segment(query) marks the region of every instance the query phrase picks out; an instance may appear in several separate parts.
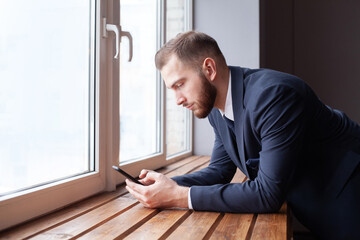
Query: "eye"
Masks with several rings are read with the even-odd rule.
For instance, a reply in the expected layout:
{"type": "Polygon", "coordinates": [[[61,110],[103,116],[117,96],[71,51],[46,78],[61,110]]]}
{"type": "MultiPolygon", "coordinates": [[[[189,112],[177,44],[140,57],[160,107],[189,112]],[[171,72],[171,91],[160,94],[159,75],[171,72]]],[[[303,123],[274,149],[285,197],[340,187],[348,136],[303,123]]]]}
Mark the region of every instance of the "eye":
{"type": "Polygon", "coordinates": [[[179,88],[183,86],[183,85],[182,81],[181,83],[177,83],[176,86],[176,88],[179,88]]]}

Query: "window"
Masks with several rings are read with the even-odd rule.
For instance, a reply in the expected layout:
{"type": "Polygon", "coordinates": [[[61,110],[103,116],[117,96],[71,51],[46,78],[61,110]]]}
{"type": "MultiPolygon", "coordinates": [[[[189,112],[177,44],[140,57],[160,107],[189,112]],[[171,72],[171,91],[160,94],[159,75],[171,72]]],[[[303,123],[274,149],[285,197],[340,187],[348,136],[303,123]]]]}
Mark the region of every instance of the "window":
{"type": "Polygon", "coordinates": [[[154,67],[154,54],[165,40],[170,28],[166,27],[172,15],[180,14],[181,18],[171,34],[189,29],[190,0],[136,0],[107,1],[103,0],[77,0],[51,1],[1,0],[0,5],[0,186],[0,230],[30,219],[104,190],[112,190],[124,179],[111,169],[111,165],[121,163],[126,171],[136,175],[141,168],[157,168],[167,164],[166,155],[172,161],[191,152],[191,114],[173,103],[165,104],[164,99],[169,101],[159,74],[154,67]],[[114,59],[116,41],[113,33],[106,34],[106,23],[121,27],[133,35],[133,62],[127,62],[129,45],[125,38],[121,38],[120,59],[114,59]],[[171,150],[166,145],[166,134],[173,134],[176,147],[171,150]],[[171,118],[173,114],[170,105],[177,108],[180,117],[174,122],[171,118]],[[176,2],[179,12],[171,12],[167,6],[176,2]],[[168,130],[165,126],[177,126],[178,133],[168,130]]]}
{"type": "Polygon", "coordinates": [[[122,45],[120,68],[120,145],[119,162],[127,170],[133,173],[137,172],[142,168],[149,168],[154,169],[167,164],[167,160],[174,160],[191,153],[192,114],[188,110],[176,105],[173,93],[164,87],[161,77],[154,64],[154,55],[161,45],[179,33],[191,29],[191,11],[192,2],[184,0],[168,0],[164,1],[154,0],[140,0],[136,1],[126,0],[121,0],[120,5],[121,12],[120,17],[122,27],[131,33],[133,37],[134,53],[133,60],[128,63],[128,42],[123,40],[122,45]]]}
{"type": "MultiPolygon", "coordinates": [[[[191,122],[192,114],[188,109],[175,105],[176,100],[173,91],[166,88],[166,136],[167,154],[168,158],[174,157],[190,150],[191,148],[191,122]]],[[[191,20],[189,14],[191,11],[189,8],[189,2],[181,0],[167,0],[166,11],[166,41],[167,41],[174,37],[179,33],[191,29],[191,20]]]]}
{"type": "Polygon", "coordinates": [[[90,1],[68,1],[53,2],[37,0],[39,1],[2,1],[6,4],[0,8],[0,25],[1,33],[0,94],[0,196],[13,192],[34,187],[58,180],[89,172],[94,170],[94,160],[93,155],[94,143],[93,138],[94,114],[94,56],[88,53],[94,53],[94,33],[91,29],[94,23],[91,17],[92,6],[90,1]],[[42,21],[50,16],[53,21],[42,21]]]}
{"type": "Polygon", "coordinates": [[[120,162],[126,162],[161,153],[161,91],[161,87],[154,64],[154,56],[159,45],[160,34],[160,22],[157,16],[158,5],[160,2],[156,0],[121,0],[120,13],[120,21],[122,26],[132,33],[133,39],[134,54],[131,62],[128,62],[128,42],[124,41],[121,47],[120,74],[120,162]]]}
{"type": "Polygon", "coordinates": [[[96,41],[95,22],[97,14],[95,0],[87,1],[78,1],[66,0],[57,2],[41,0],[32,1],[20,0],[15,1],[3,0],[0,4],[0,163],[0,230],[47,212],[100,191],[104,188],[104,181],[100,175],[99,163],[95,154],[95,82],[99,80],[95,76],[96,60],[96,41]]]}

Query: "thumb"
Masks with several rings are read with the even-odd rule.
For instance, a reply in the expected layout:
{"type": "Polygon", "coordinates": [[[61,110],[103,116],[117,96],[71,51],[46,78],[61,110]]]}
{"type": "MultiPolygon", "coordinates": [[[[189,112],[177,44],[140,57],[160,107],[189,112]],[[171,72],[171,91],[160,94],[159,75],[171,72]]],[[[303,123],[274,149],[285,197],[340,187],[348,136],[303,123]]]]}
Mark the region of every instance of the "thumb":
{"type": "Polygon", "coordinates": [[[153,173],[157,174],[157,173],[153,171],[151,170],[143,169],[140,174],[139,177],[142,179],[139,181],[146,185],[150,185],[154,184],[155,180],[156,181],[153,176],[155,174],[153,173]]]}
{"type": "Polygon", "coordinates": [[[150,170],[144,169],[142,169],[139,175],[139,177],[140,179],[145,178],[147,174],[150,170]]]}
{"type": "Polygon", "coordinates": [[[156,171],[147,170],[147,172],[146,176],[143,180],[149,181],[153,181],[153,182],[157,181],[162,174],[155,172],[156,171]]]}

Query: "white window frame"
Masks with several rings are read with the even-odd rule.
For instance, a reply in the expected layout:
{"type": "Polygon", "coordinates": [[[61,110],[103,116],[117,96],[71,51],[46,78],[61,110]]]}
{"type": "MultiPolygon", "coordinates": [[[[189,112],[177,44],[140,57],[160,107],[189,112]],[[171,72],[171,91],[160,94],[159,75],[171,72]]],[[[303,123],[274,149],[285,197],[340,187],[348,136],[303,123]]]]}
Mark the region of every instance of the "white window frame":
{"type": "MultiPolygon", "coordinates": [[[[95,56],[95,66],[93,79],[95,80],[95,136],[90,136],[95,139],[95,149],[93,149],[95,161],[95,171],[37,187],[0,197],[0,231],[45,214],[82,199],[103,191],[114,191],[117,185],[125,180],[121,175],[111,169],[111,166],[118,164],[119,154],[119,88],[119,66],[118,61],[113,61],[115,45],[114,36],[110,34],[108,38],[103,38],[101,33],[102,29],[102,18],[106,17],[108,23],[119,23],[119,11],[117,12],[119,1],[111,0],[93,0],[95,7],[95,40],[94,44],[96,53],[95,56]]],[[[190,150],[174,157],[168,160],[166,159],[165,132],[165,106],[164,99],[165,89],[159,74],[158,75],[161,86],[162,112],[161,130],[162,134],[162,153],[153,157],[130,163],[123,166],[123,169],[136,176],[141,168],[154,169],[164,166],[184,157],[188,156],[192,154],[192,130],[191,133],[190,150]]],[[[192,12],[193,0],[185,0],[188,16],[187,28],[192,30],[192,12]]],[[[165,19],[165,1],[161,0],[160,9],[162,21],[162,27],[163,33],[160,40],[164,42],[165,31],[163,19],[165,19]]],[[[191,115],[190,124],[190,128],[192,129],[193,119],[191,115]]]]}

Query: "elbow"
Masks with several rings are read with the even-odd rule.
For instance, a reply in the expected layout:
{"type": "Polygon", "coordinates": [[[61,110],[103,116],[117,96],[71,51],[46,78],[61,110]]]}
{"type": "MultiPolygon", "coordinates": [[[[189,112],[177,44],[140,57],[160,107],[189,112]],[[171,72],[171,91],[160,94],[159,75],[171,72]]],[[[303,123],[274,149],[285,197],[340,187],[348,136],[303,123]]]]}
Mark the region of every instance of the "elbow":
{"type": "Polygon", "coordinates": [[[263,213],[272,213],[279,212],[284,202],[284,198],[281,193],[282,192],[273,193],[275,192],[267,192],[262,198],[264,203],[263,206],[264,206],[263,213]]]}
{"type": "Polygon", "coordinates": [[[266,198],[262,198],[261,205],[261,207],[259,207],[257,213],[274,213],[279,212],[281,208],[283,203],[280,201],[276,201],[266,198]]]}
{"type": "Polygon", "coordinates": [[[268,187],[264,189],[260,184],[259,189],[260,199],[262,207],[260,211],[262,212],[260,213],[270,213],[279,212],[285,200],[284,194],[283,193],[280,188],[276,187],[274,188],[270,188],[268,187]]]}
{"type": "Polygon", "coordinates": [[[279,201],[280,202],[276,201],[278,202],[273,202],[269,203],[267,207],[264,209],[264,213],[274,213],[279,212],[281,208],[283,203],[279,201]]]}

